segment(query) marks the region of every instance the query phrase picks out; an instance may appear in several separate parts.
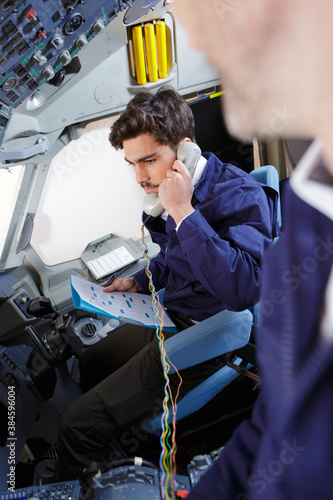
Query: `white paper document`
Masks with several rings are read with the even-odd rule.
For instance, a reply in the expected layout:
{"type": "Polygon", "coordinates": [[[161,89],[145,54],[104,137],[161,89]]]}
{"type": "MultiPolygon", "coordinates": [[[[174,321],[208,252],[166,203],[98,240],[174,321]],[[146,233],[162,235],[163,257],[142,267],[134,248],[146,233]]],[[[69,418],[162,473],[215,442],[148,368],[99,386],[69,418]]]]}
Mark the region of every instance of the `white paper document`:
{"type": "Polygon", "coordinates": [[[157,312],[153,306],[153,297],[150,295],[132,292],[119,292],[105,293],[102,286],[74,276],[70,276],[73,301],[75,307],[81,309],[97,314],[123,320],[127,322],[150,327],[160,326],[163,318],[163,330],[176,331],[176,327],[165,311],[163,307],[156,302],[157,312]]]}

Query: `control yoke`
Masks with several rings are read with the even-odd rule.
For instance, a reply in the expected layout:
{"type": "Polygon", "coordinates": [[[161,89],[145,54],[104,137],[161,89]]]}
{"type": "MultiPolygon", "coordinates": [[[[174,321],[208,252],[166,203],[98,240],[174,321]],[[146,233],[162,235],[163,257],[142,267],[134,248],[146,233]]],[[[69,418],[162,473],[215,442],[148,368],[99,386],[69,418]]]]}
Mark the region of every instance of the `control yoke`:
{"type": "Polygon", "coordinates": [[[42,336],[38,335],[37,331],[30,325],[25,328],[24,332],[34,349],[46,360],[49,365],[54,367],[59,366],[68,360],[74,354],[79,354],[80,350],[76,335],[71,335],[72,327],[71,329],[72,318],[69,314],[59,315],[54,309],[49,298],[43,297],[37,297],[30,302],[27,309],[30,314],[38,318],[51,317],[50,330],[42,336]]]}

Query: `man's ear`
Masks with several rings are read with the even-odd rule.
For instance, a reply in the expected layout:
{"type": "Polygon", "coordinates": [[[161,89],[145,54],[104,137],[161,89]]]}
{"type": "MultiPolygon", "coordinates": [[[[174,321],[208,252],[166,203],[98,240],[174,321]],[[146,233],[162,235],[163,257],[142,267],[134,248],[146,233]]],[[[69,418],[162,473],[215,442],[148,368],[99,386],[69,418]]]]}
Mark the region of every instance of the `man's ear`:
{"type": "Polygon", "coordinates": [[[178,148],[182,143],[187,142],[192,142],[190,138],[188,137],[186,137],[180,141],[177,147],[178,150],[178,148]]]}

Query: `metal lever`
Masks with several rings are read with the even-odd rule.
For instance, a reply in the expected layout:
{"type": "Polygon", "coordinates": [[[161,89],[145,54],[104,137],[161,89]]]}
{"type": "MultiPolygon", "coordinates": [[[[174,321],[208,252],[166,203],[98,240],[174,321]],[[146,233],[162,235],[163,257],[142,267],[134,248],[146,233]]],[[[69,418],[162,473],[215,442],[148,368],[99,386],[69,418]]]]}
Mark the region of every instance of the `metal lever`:
{"type": "Polygon", "coordinates": [[[5,147],[0,147],[0,162],[5,163],[11,161],[24,160],[36,155],[41,154],[45,154],[49,149],[49,142],[47,137],[40,137],[35,145],[24,149],[20,150],[7,151],[5,147]]]}
{"type": "Polygon", "coordinates": [[[52,365],[58,364],[57,359],[53,352],[51,350],[49,346],[41,339],[40,339],[35,330],[32,326],[27,326],[24,330],[24,332],[37,352],[52,365]]]}
{"type": "Polygon", "coordinates": [[[230,361],[229,360],[226,364],[226,365],[231,368],[238,372],[239,374],[247,377],[255,381],[255,385],[253,389],[254,390],[255,390],[260,382],[260,377],[246,369],[247,364],[249,363],[242,361],[240,365],[238,365],[230,361]]]}

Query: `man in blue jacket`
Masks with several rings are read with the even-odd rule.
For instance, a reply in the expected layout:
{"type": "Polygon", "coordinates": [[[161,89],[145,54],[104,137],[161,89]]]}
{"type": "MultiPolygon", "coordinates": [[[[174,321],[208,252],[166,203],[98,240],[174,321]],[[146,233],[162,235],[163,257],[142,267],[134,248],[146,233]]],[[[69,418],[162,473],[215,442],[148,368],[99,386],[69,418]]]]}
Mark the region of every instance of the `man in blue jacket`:
{"type": "MultiPolygon", "coordinates": [[[[243,310],[250,307],[258,301],[261,279],[260,265],[264,251],[271,243],[276,233],[276,192],[260,185],[250,176],[232,165],[223,163],[210,153],[204,153],[199,160],[192,177],[183,163],[177,159],[177,149],[182,143],[194,141],[194,120],[190,108],[184,99],[171,88],[163,88],[154,93],[143,92],[134,97],[112,128],[109,141],[117,149],[123,148],[126,159],[133,168],[137,181],[147,194],[158,193],[163,209],[161,214],[147,219],[147,213],[142,215],[152,239],[160,246],[160,253],[151,260],[149,268],[156,291],[165,288],[163,302],[179,331],[207,318],[224,309],[243,310]]],[[[108,445],[117,428],[131,426],[161,410],[165,382],[155,329],[125,325],[87,350],[81,358],[81,385],[87,393],[72,405],[63,418],[59,435],[59,449],[60,479],[71,479],[82,476],[82,471],[92,460],[101,461],[107,459],[108,445]]],[[[183,371],[180,397],[219,368],[223,360],[217,359],[183,371]]],[[[144,268],[130,277],[116,279],[105,291],[131,291],[149,293],[149,280],[144,268]]],[[[171,388],[176,392],[178,381],[177,375],[170,375],[171,388]]]]}
{"type": "Polygon", "coordinates": [[[224,101],[225,117],[231,132],[239,137],[264,135],[311,138],[315,140],[296,168],[284,193],[283,222],[284,231],[277,244],[268,252],[264,261],[259,340],[259,358],[264,388],[258,400],[251,420],[240,425],[216,462],[193,490],[187,499],[266,500],[327,500],[333,498],[333,425],[333,139],[332,135],[333,101],[332,27],[333,3],[329,1],[303,0],[262,0],[254,2],[175,0],[176,12],[189,30],[193,45],[204,50],[221,75],[225,89],[224,101]]]}

